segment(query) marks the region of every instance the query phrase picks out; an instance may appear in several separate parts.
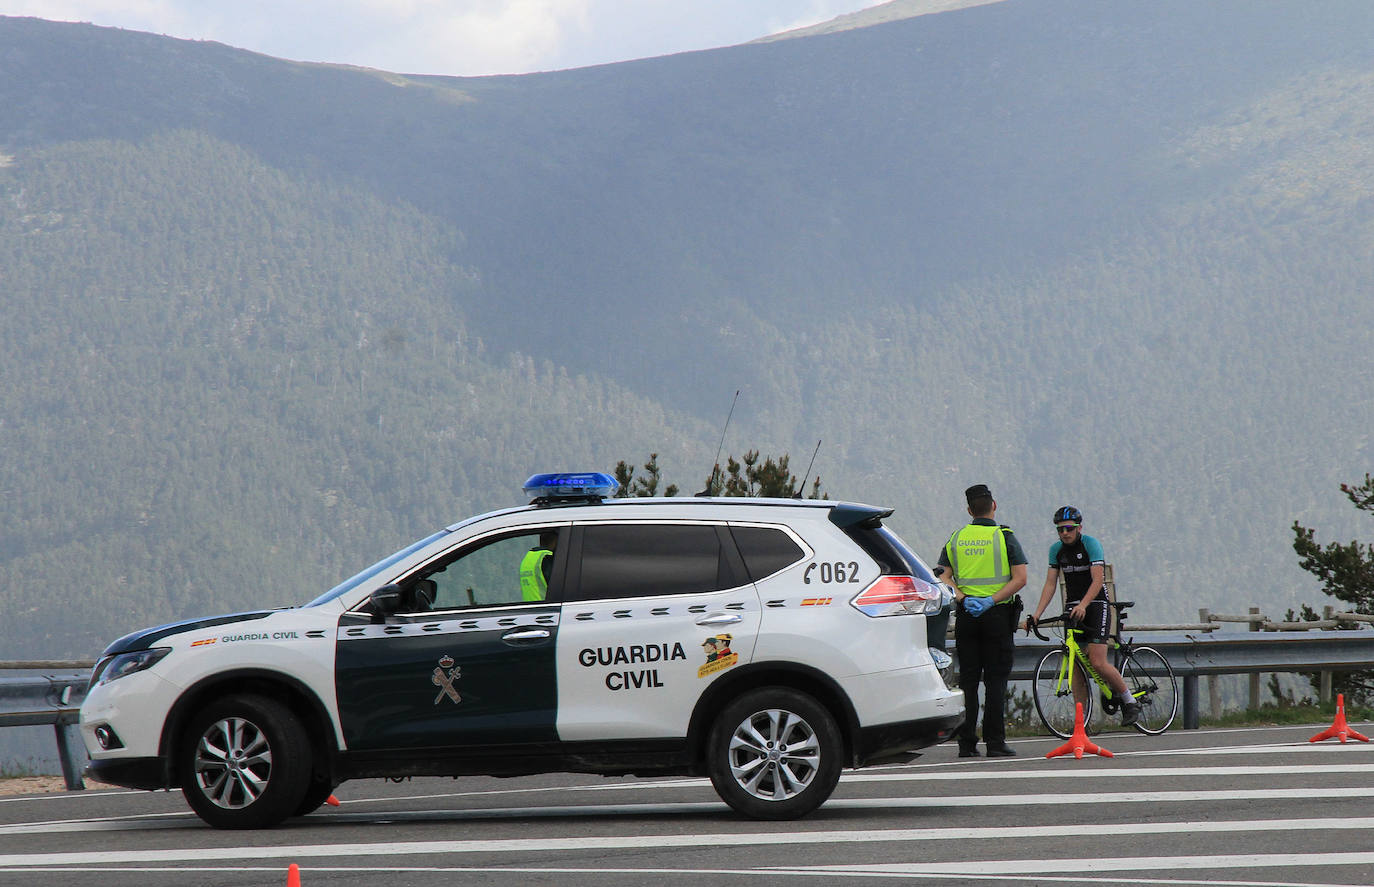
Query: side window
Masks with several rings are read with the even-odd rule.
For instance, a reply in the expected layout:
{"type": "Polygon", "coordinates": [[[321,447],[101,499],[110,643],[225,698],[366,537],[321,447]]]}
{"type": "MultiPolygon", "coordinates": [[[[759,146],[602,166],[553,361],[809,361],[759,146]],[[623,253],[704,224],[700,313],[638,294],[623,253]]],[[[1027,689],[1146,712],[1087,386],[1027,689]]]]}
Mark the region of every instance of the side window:
{"type": "Polygon", "coordinates": [[[910,575],[932,583],[937,581],[929,569],[899,537],[886,527],[879,526],[853,526],[845,529],[845,533],[878,563],[881,573],[885,575],[910,575]]]}
{"type": "Polygon", "coordinates": [[[743,583],[736,575],[717,527],[697,525],[614,524],[585,526],[581,531],[580,582],[575,596],[582,600],[640,597],[710,592],[735,587],[743,583]]]}
{"type": "Polygon", "coordinates": [[[801,560],[805,553],[787,533],[775,528],[731,526],[731,532],[742,557],[751,580],[757,582],[801,560]]]}
{"type": "Polygon", "coordinates": [[[484,542],[427,566],[406,580],[403,587],[406,591],[407,610],[422,611],[429,609],[444,610],[535,602],[547,599],[549,585],[554,583],[553,574],[559,535],[556,530],[508,535],[484,542]]]}

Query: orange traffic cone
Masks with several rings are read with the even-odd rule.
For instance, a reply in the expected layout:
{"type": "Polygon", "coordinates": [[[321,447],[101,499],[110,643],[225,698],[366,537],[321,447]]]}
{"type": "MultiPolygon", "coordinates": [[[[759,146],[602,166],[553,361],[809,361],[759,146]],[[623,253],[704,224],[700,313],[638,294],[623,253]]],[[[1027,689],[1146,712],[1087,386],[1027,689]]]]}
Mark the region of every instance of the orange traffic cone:
{"type": "Polygon", "coordinates": [[[336,807],[340,806],[340,802],[335,795],[331,794],[326,800],[325,804],[336,807]]]}
{"type": "Polygon", "coordinates": [[[1347,724],[1344,709],[1344,701],[1343,694],[1338,694],[1338,701],[1336,713],[1332,726],[1310,738],[1309,742],[1313,743],[1337,736],[1344,745],[1348,737],[1367,742],[1371,741],[1368,737],[1356,731],[1347,724]]]}
{"type": "Polygon", "coordinates": [[[288,868],[287,887],[301,887],[298,864],[291,863],[288,868]]]}
{"type": "Polygon", "coordinates": [[[1076,714],[1075,727],[1073,733],[1067,742],[1050,752],[1045,757],[1050,758],[1072,753],[1076,759],[1082,759],[1085,753],[1094,754],[1106,757],[1114,757],[1113,753],[1092,743],[1087,736],[1085,728],[1082,703],[1076,703],[1076,714]]]}

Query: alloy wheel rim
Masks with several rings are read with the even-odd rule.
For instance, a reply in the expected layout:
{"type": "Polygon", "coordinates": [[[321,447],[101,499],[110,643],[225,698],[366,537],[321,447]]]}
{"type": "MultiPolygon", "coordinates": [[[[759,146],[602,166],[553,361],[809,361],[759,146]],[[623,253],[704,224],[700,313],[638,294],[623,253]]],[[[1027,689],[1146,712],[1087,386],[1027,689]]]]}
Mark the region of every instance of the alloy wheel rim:
{"type": "Polygon", "coordinates": [[[817,774],[820,762],[819,742],[814,730],[805,720],[792,712],[776,709],[753,713],[738,725],[730,741],[729,752],[730,771],[737,784],[752,796],[767,801],[784,801],[797,796],[808,788],[817,774]]]}
{"type": "Polygon", "coordinates": [[[242,718],[228,717],[215,722],[202,735],[197,744],[195,760],[195,777],[202,794],[219,808],[234,810],[249,806],[260,797],[269,784],[272,764],[271,747],[262,731],[252,722],[242,718]]]}

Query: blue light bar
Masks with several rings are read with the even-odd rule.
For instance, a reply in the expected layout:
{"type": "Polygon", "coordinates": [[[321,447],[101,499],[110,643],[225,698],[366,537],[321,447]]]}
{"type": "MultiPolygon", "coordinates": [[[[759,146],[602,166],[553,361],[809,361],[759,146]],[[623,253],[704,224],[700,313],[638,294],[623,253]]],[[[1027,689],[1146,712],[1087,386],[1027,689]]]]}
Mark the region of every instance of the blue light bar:
{"type": "Polygon", "coordinates": [[[547,473],[532,475],[523,486],[524,493],[536,501],[579,500],[602,499],[612,497],[621,487],[614,477],[602,472],[583,472],[579,473],[547,473]]]}

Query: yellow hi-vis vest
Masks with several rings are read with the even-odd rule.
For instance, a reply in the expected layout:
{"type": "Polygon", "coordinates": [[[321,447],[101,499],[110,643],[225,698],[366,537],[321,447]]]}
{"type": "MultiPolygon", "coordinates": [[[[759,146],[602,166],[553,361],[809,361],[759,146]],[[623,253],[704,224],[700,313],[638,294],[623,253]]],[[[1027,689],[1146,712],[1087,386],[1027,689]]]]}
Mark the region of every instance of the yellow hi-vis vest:
{"type": "Polygon", "coordinates": [[[955,532],[947,543],[946,552],[959,590],[969,597],[991,597],[1011,580],[1006,541],[1001,527],[970,524],[955,532]]]}
{"type": "Polygon", "coordinates": [[[542,601],[546,599],[547,589],[547,583],[543,574],[542,565],[544,560],[553,554],[550,550],[543,549],[534,549],[525,554],[520,565],[520,582],[524,601],[542,601]]]}

